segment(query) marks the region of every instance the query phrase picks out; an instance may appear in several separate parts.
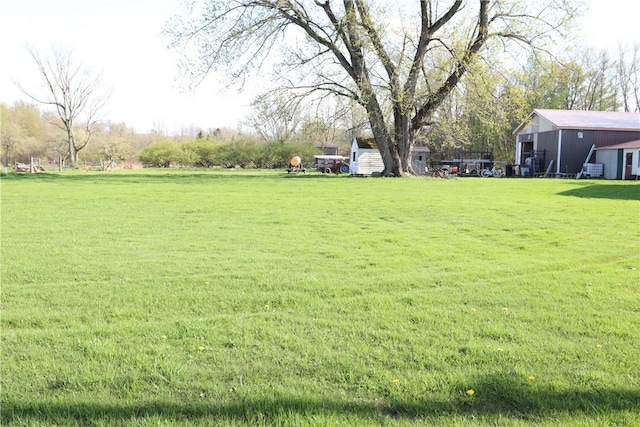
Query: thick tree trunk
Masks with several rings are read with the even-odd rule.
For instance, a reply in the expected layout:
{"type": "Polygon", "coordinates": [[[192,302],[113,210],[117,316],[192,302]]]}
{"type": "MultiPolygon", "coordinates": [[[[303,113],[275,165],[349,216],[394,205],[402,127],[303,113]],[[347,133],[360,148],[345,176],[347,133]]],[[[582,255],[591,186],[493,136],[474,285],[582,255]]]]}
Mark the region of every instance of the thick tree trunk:
{"type": "Polygon", "coordinates": [[[412,128],[411,119],[410,114],[402,112],[402,106],[397,106],[395,114],[395,143],[397,148],[398,156],[400,163],[400,168],[398,176],[405,174],[414,174],[411,164],[411,151],[413,147],[415,133],[412,128]]]}
{"type": "Polygon", "coordinates": [[[377,146],[382,158],[384,166],[382,176],[400,176],[400,163],[398,160],[398,154],[394,141],[389,133],[382,110],[374,93],[370,88],[370,84],[367,82],[369,90],[368,101],[365,106],[368,114],[369,123],[377,146]]]}
{"type": "Polygon", "coordinates": [[[411,126],[411,118],[407,115],[398,115],[395,121],[395,127],[393,136],[389,135],[383,118],[381,114],[373,114],[369,113],[369,119],[374,138],[381,154],[385,167],[382,175],[389,177],[400,177],[406,174],[414,175],[414,173],[411,163],[411,153],[415,140],[415,132],[411,126]]]}

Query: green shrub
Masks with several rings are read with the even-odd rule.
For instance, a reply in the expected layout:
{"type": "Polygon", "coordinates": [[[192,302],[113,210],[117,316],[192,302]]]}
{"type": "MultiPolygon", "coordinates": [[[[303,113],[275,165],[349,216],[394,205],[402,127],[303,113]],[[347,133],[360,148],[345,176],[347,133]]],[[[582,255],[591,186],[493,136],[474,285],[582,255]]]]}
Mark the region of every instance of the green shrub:
{"type": "Polygon", "coordinates": [[[262,145],[259,155],[255,162],[262,168],[284,168],[288,167],[292,157],[296,156],[300,156],[305,164],[310,165],[314,163],[313,155],[319,153],[318,149],[312,144],[308,143],[285,143],[278,141],[273,141],[262,145]]]}
{"type": "Polygon", "coordinates": [[[300,156],[309,168],[314,162],[313,156],[319,152],[311,143],[287,143],[276,141],[263,143],[247,139],[220,143],[213,140],[196,139],[183,145],[167,140],[156,143],[146,148],[141,157],[143,164],[148,167],[170,167],[176,165],[207,168],[218,166],[229,168],[234,167],[271,169],[288,167],[292,157],[300,156]]]}
{"type": "Polygon", "coordinates": [[[214,166],[216,163],[216,143],[211,140],[198,139],[188,143],[183,146],[184,150],[187,155],[192,166],[208,168],[214,166]]]}
{"type": "Polygon", "coordinates": [[[181,149],[180,145],[172,141],[167,140],[152,144],[143,151],[140,159],[145,166],[150,167],[163,167],[167,168],[173,166],[180,165],[184,165],[188,163],[188,155],[181,149]]]}

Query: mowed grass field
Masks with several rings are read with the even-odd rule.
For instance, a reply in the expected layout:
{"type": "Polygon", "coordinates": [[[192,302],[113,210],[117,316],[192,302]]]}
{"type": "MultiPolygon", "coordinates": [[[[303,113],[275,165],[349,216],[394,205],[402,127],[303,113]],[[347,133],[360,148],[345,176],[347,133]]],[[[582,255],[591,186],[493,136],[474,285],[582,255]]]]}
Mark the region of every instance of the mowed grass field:
{"type": "Polygon", "coordinates": [[[640,183],[585,180],[463,178],[443,180],[428,178],[380,179],[257,171],[143,171],[111,173],[82,173],[6,176],[1,179],[1,425],[161,426],[258,425],[302,426],[419,425],[459,426],[478,425],[640,425],[640,183]]]}

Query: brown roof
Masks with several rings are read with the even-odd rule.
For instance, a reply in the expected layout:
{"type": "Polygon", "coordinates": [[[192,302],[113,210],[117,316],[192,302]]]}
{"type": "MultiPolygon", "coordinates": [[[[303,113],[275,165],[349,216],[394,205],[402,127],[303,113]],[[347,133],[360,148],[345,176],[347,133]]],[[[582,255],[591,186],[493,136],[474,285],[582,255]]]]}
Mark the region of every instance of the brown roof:
{"type": "Polygon", "coordinates": [[[605,146],[597,148],[597,150],[614,149],[631,149],[640,148],[640,140],[633,140],[635,141],[631,141],[623,143],[607,146],[605,146]]]}
{"type": "Polygon", "coordinates": [[[356,140],[358,147],[364,149],[377,149],[377,145],[374,138],[363,138],[357,137],[356,140]]]}
{"type": "Polygon", "coordinates": [[[534,109],[524,122],[513,132],[515,134],[529,123],[535,114],[549,121],[555,129],[596,130],[640,131],[640,113],[626,112],[596,111],[566,110],[540,109],[534,109]]]}

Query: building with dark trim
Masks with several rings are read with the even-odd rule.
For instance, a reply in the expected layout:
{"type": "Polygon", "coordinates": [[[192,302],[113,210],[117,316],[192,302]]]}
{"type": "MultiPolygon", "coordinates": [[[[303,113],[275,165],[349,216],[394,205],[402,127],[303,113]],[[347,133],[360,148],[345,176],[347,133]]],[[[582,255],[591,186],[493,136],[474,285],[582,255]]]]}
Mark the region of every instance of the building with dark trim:
{"type": "Polygon", "coordinates": [[[556,174],[577,175],[582,171],[585,164],[595,162],[597,149],[624,143],[640,139],[640,113],[535,109],[512,134],[516,137],[516,153],[515,157],[516,175],[556,174]]]}

